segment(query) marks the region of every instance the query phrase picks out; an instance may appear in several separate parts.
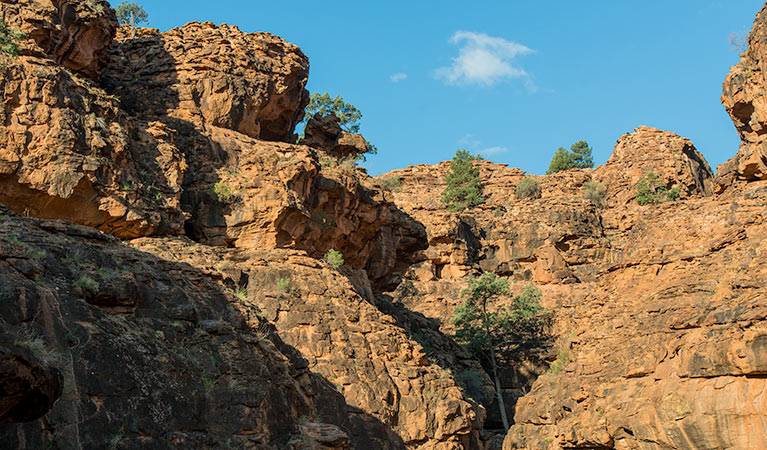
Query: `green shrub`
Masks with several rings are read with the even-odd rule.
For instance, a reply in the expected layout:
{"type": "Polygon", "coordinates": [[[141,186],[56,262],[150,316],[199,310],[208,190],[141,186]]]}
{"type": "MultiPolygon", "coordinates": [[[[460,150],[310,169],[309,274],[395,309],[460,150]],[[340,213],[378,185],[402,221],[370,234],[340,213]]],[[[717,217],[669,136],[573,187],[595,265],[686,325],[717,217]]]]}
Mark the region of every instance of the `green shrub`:
{"type": "Polygon", "coordinates": [[[7,55],[13,58],[20,54],[20,50],[18,44],[21,40],[25,38],[25,34],[9,27],[4,21],[0,20],[0,53],[7,55]]]}
{"type": "Polygon", "coordinates": [[[212,192],[216,197],[220,203],[225,204],[230,204],[234,202],[239,199],[239,195],[235,192],[227,182],[223,181],[218,181],[212,188],[212,192]]]}
{"type": "Polygon", "coordinates": [[[276,285],[279,292],[286,293],[290,292],[292,288],[291,283],[291,279],[288,275],[287,277],[281,277],[276,280],[276,285]]]}
{"type": "Polygon", "coordinates": [[[325,255],[323,261],[327,264],[334,270],[338,270],[344,263],[343,255],[338,251],[334,249],[329,249],[325,255]]]}
{"type": "Polygon", "coordinates": [[[442,193],[441,197],[441,201],[447,205],[447,209],[452,212],[462,211],[465,209],[474,207],[485,202],[485,198],[482,194],[482,186],[479,172],[479,168],[474,166],[474,161],[482,158],[462,149],[456,151],[445,179],[447,186],[442,193]]]}
{"type": "Polygon", "coordinates": [[[75,281],[74,285],[78,288],[85,292],[89,292],[92,294],[97,294],[100,289],[100,284],[88,275],[82,275],[79,279],[75,281]]]}
{"type": "Polygon", "coordinates": [[[605,206],[606,198],[606,189],[604,185],[598,182],[594,181],[589,181],[583,184],[584,197],[588,200],[593,204],[597,206],[601,207],[605,206]]]}
{"type": "Polygon", "coordinates": [[[235,295],[241,300],[246,301],[248,297],[247,295],[247,291],[245,287],[240,287],[235,290],[235,295]]]}
{"type": "Polygon", "coordinates": [[[650,171],[636,184],[636,200],[639,205],[644,205],[655,204],[667,201],[674,201],[679,199],[681,191],[680,186],[675,186],[669,189],[665,185],[654,172],[650,171]]]}
{"type": "Polygon", "coordinates": [[[517,185],[516,190],[516,197],[519,199],[535,199],[541,197],[541,189],[539,183],[536,179],[530,177],[526,177],[520,181],[517,185]]]}
{"type": "Polygon", "coordinates": [[[382,188],[387,191],[393,191],[400,187],[402,183],[400,175],[394,175],[392,176],[380,179],[379,182],[382,188]]]}

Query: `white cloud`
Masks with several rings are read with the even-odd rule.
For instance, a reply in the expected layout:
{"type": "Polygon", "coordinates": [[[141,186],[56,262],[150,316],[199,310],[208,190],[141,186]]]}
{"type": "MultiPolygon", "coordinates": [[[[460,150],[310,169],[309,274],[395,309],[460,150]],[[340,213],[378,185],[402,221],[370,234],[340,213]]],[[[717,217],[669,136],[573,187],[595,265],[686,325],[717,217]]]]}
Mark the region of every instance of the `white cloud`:
{"type": "Polygon", "coordinates": [[[481,155],[485,157],[489,157],[495,155],[507,152],[509,150],[505,147],[499,146],[493,146],[477,152],[481,155]]]}
{"type": "Polygon", "coordinates": [[[505,79],[528,78],[528,73],[513,61],[518,56],[533,53],[533,50],[521,44],[485,34],[466,31],[457,31],[448,42],[460,45],[458,57],[453,58],[450,66],[436,69],[435,76],[449,85],[474,84],[482,86],[490,86],[505,79]]]}
{"type": "Polygon", "coordinates": [[[469,133],[465,135],[460,139],[457,142],[459,146],[470,149],[474,149],[479,146],[481,142],[477,139],[476,139],[474,135],[469,133]]]}
{"type": "Polygon", "coordinates": [[[401,73],[395,73],[390,76],[390,80],[394,83],[396,83],[404,80],[409,76],[405,73],[399,72],[401,73]]]}

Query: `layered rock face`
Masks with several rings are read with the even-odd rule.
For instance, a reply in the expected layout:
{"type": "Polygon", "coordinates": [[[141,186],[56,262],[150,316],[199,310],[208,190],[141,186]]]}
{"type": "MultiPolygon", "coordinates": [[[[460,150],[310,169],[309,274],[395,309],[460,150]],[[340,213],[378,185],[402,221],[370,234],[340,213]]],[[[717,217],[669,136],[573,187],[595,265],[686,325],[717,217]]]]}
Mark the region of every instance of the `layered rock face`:
{"type": "Polygon", "coordinates": [[[658,175],[660,181],[669,188],[676,186],[680,187],[681,198],[688,198],[694,196],[705,196],[713,193],[713,173],[705,159],[696,149],[689,139],[681,137],[673,133],[641,125],[634,132],[623,135],[618,141],[614,151],[604,166],[600,166],[593,174],[594,180],[603,183],[607,189],[607,202],[612,205],[624,205],[633,201],[635,196],[635,185],[647,174],[652,172],[658,175]]]}
{"type": "Polygon", "coordinates": [[[226,284],[235,284],[217,272],[204,272],[188,265],[170,262],[120,244],[93,229],[57,222],[18,218],[4,209],[0,210],[0,308],[4,332],[16,336],[11,346],[2,345],[3,390],[0,399],[4,421],[30,421],[52,407],[42,400],[54,401],[58,389],[63,391],[45,419],[0,427],[0,449],[74,448],[211,448],[227,442],[238,448],[285,448],[286,442],[301,434],[300,417],[343,423],[347,405],[329,382],[309,372],[306,362],[291,347],[283,343],[252,305],[242,302],[226,284]],[[6,388],[14,378],[24,380],[22,393],[6,388]],[[12,400],[21,405],[7,409],[12,400]]]}
{"type": "Polygon", "coordinates": [[[309,100],[309,94],[304,87],[308,78],[309,61],[298,47],[268,33],[245,33],[233,26],[193,22],[160,34],[155,30],[144,30],[133,40],[123,33],[109,53],[110,63],[101,76],[108,91],[119,97],[124,108],[131,113],[145,117],[166,117],[193,123],[230,129],[251,137],[267,140],[290,140],[295,126],[303,117],[303,111],[309,100]]]}
{"type": "Polygon", "coordinates": [[[718,168],[718,189],[722,191],[735,180],[748,180],[767,179],[767,150],[765,134],[767,127],[767,100],[762,96],[767,85],[765,75],[767,71],[767,43],[767,8],[763,8],[757,15],[754,25],[748,38],[748,46],[739,63],[731,68],[725,80],[721,100],[739,133],[742,143],[735,157],[726,162],[718,168]]]}
{"type": "MultiPolygon", "coordinates": [[[[713,197],[711,170],[689,141],[671,133],[640,126],[634,133],[622,137],[607,165],[591,170],[573,170],[539,178],[541,198],[522,200],[514,198],[514,189],[524,172],[483,161],[477,163],[485,185],[486,203],[473,210],[455,214],[442,211],[438,202],[448,164],[409,167],[380,177],[398,177],[401,185],[390,194],[403,210],[426,225],[430,244],[403,278],[409,289],[393,292],[395,302],[441,322],[443,332],[451,333],[450,321],[468,277],[491,271],[507,277],[516,293],[531,280],[543,290],[543,303],[554,315],[549,344],[516,357],[502,376],[507,407],[516,422],[505,438],[504,448],[654,449],[659,448],[762,448],[765,423],[760,345],[765,335],[765,312],[761,304],[765,226],[762,212],[766,191],[762,183],[753,183],[726,197],[713,197]],[[670,186],[679,185],[686,200],[643,207],[634,202],[636,182],[651,170],[670,186]],[[583,183],[595,179],[607,186],[606,207],[600,208],[583,198],[583,183]]],[[[485,397],[490,428],[498,423],[497,405],[485,397]]]]}
{"type": "MultiPolygon", "coordinates": [[[[103,51],[93,48],[91,64],[70,65],[65,56],[27,39],[23,56],[9,61],[2,76],[5,103],[0,201],[18,214],[91,226],[119,238],[185,234],[198,242],[176,237],[136,240],[135,245],[162,258],[126,248],[112,238],[83,227],[16,217],[3,210],[12,253],[0,258],[7,263],[3,331],[13,334],[27,329],[60,357],[52,367],[26,368],[20,362],[8,367],[28,383],[23,395],[39,393],[33,415],[4,414],[3,420],[30,422],[1,429],[3,448],[136,448],[140,446],[204,448],[231,446],[238,448],[479,448],[484,409],[466,398],[449,371],[430,363],[415,335],[421,322],[398,308],[384,313],[373,301],[372,288],[396,285],[414,253],[426,247],[424,227],[398,209],[364,171],[342,161],[330,146],[293,145],[292,129],[304,114],[308,61],[298,48],[266,33],[246,34],[231,26],[193,23],[166,33],[141,29],[133,40],[119,32],[104,64],[103,51]],[[331,247],[344,253],[343,277],[317,262],[331,247]],[[292,296],[274,296],[274,276],[294,273],[292,296]],[[60,400],[52,378],[64,379],[60,400]],[[269,314],[277,329],[267,322],[257,308],[269,314]],[[112,368],[121,365],[127,368],[114,376],[112,368]]],[[[43,11],[68,17],[20,22],[29,36],[51,34],[58,41],[76,40],[107,29],[106,42],[114,32],[114,15],[92,2],[21,4],[5,2],[3,14],[36,17],[43,11]],[[86,5],[100,18],[84,20],[86,5]],[[93,27],[92,34],[75,27],[93,27]]],[[[427,323],[431,337],[450,352],[457,348],[427,323]]],[[[345,135],[338,142],[365,142],[361,136],[345,135]]],[[[477,367],[466,354],[455,364],[477,367]]],[[[1,405],[27,404],[9,396],[1,405]]]]}

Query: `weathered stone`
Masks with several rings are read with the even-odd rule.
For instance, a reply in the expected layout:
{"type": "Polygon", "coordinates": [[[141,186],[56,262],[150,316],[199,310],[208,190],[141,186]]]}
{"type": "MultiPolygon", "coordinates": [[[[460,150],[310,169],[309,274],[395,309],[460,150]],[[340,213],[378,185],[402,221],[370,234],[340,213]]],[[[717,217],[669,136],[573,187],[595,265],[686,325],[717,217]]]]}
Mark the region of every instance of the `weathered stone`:
{"type": "Polygon", "coordinates": [[[114,11],[106,0],[75,1],[57,0],[1,0],[0,5],[0,18],[11,27],[23,32],[26,37],[20,44],[23,55],[46,56],[70,70],[96,80],[106,60],[106,53],[116,32],[117,24],[114,11]]]}
{"type": "Polygon", "coordinates": [[[718,167],[717,179],[718,191],[723,191],[730,185],[739,180],[746,181],[767,179],[767,143],[765,136],[767,129],[767,100],[763,95],[767,83],[765,76],[767,69],[767,5],[757,15],[752,29],[748,37],[748,47],[737,64],[731,68],[724,82],[721,100],[731,118],[742,140],[740,148],[734,157],[718,167]]]}
{"type": "Polygon", "coordinates": [[[102,80],[108,91],[119,97],[123,108],[132,114],[147,118],[168,117],[196,124],[230,129],[252,137],[267,140],[294,141],[293,132],[296,125],[302,118],[310,97],[305,88],[309,66],[308,60],[298,47],[268,33],[244,33],[235,26],[193,22],[163,33],[150,29],[141,29],[133,40],[123,33],[109,52],[109,64],[102,73],[102,80]]]}

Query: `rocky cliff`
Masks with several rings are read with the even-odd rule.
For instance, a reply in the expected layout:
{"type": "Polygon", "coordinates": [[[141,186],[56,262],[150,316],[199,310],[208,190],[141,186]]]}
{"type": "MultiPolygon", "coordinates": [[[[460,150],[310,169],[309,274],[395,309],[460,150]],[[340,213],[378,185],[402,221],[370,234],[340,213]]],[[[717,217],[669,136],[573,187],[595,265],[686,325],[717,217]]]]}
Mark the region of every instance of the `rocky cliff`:
{"type": "MultiPolygon", "coordinates": [[[[372,291],[396,286],[412,254],[426,247],[424,226],[398,209],[371,178],[337,154],[338,142],[290,143],[307,101],[308,60],[297,47],[267,33],[245,33],[234,27],[195,22],[164,33],[144,28],[131,39],[116,26],[114,14],[105,2],[40,2],[28,5],[9,0],[0,2],[1,16],[26,33],[20,57],[7,59],[2,69],[3,107],[0,202],[10,208],[2,211],[3,315],[0,370],[5,374],[0,410],[2,448],[354,448],[479,448],[484,409],[460,390],[449,370],[430,363],[416,337],[418,318],[377,304],[372,291]],[[338,273],[319,261],[330,248],[342,252],[346,263],[338,273]],[[129,248],[116,239],[133,239],[129,248]]],[[[341,140],[349,148],[366,143],[360,136],[344,134],[341,140]]],[[[449,350],[457,349],[448,338],[432,330],[449,350]]],[[[478,367],[468,356],[462,365],[478,367]]]]}
{"type": "Polygon", "coordinates": [[[765,57],[767,41],[767,10],[763,8],[757,15],[752,29],[748,37],[747,49],[741,56],[740,62],[731,68],[724,83],[721,100],[732,120],[742,140],[742,144],[735,157],[721,165],[718,169],[720,192],[737,180],[749,181],[767,179],[767,150],[765,146],[765,132],[767,124],[767,101],[763,96],[767,81],[767,70],[765,57]]]}
{"type": "Polygon", "coordinates": [[[26,33],[19,57],[3,61],[0,76],[4,106],[0,125],[0,333],[0,448],[38,448],[469,449],[612,449],[765,448],[766,284],[767,193],[760,126],[765,10],[758,15],[745,55],[727,78],[722,99],[744,141],[735,158],[714,173],[687,137],[644,126],[622,136],[606,165],[539,177],[488,161],[477,161],[488,201],[470,211],[448,213],[439,201],[449,163],[413,166],[372,179],[348,158],[368,150],[364,137],[343,132],[334,117],[312,117],[299,144],[293,132],[307,102],[308,58],[295,46],[269,33],[246,33],[233,26],[194,22],[165,32],[140,28],[133,39],[116,25],[114,13],[104,1],[0,0],[0,18],[26,33]],[[451,318],[469,278],[490,271],[509,280],[515,293],[531,282],[540,287],[552,320],[545,338],[505,359],[501,378],[506,407],[515,424],[507,434],[500,429],[500,411],[483,364],[453,341],[451,318]],[[664,187],[680,189],[679,200],[640,207],[636,200],[636,183],[652,171],[664,187]],[[540,196],[516,196],[518,183],[532,176],[540,185],[540,196]],[[336,269],[322,258],[330,248],[342,252],[346,264],[336,269]],[[607,191],[602,201],[584,194],[588,182],[600,182],[607,191]]]}

